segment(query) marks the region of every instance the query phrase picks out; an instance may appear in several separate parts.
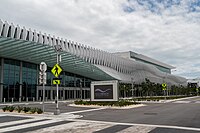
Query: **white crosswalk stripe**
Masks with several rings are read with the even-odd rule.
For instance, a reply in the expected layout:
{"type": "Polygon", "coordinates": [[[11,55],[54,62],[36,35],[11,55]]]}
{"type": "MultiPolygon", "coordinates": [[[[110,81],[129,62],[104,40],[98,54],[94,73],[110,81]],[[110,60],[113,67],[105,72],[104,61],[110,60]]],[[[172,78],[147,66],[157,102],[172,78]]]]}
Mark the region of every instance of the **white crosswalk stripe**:
{"type": "MultiPolygon", "coordinates": [[[[96,122],[82,121],[78,121],[74,120],[74,121],[67,120],[69,123],[56,124],[57,122],[61,122],[66,121],[63,119],[48,118],[46,119],[45,117],[39,118],[41,117],[36,117],[34,118],[27,119],[15,120],[11,121],[2,123],[0,125],[0,131],[1,133],[8,132],[20,132],[22,129],[22,132],[26,132],[33,133],[37,132],[42,133],[55,133],[53,132],[60,133],[66,132],[69,133],[81,132],[87,133],[103,131],[108,128],[113,128],[111,127],[116,126],[116,124],[108,123],[96,122]],[[43,125],[47,125],[49,124],[53,124],[53,126],[42,127],[38,128],[35,129],[35,127],[43,125]]],[[[131,131],[131,132],[146,133],[154,129],[155,127],[135,126],[131,125],[124,129],[122,129],[118,132],[121,133],[127,133],[131,131]]]]}
{"type": "MultiPolygon", "coordinates": [[[[131,132],[142,133],[147,133],[157,128],[167,128],[178,129],[196,131],[200,131],[200,129],[198,128],[183,127],[159,125],[138,124],[130,123],[121,123],[113,122],[97,121],[85,120],[75,119],[71,119],[51,117],[33,117],[30,119],[25,119],[9,121],[9,122],[0,123],[0,131],[1,133],[6,132],[18,133],[25,132],[33,133],[37,132],[42,133],[66,133],[64,132],[71,133],[89,133],[93,132],[100,133],[111,131],[118,126],[119,130],[115,131],[118,133],[127,133],[131,132]]],[[[14,115],[13,118],[15,117],[14,115]]]]}
{"type": "Polygon", "coordinates": [[[89,133],[104,129],[110,127],[114,125],[110,124],[105,124],[99,123],[83,122],[73,122],[65,124],[52,127],[50,127],[43,129],[38,130],[30,132],[28,133],[33,133],[37,132],[42,133],[55,133],[53,132],[58,133],[74,133],[78,132],[83,133],[89,133]]]}
{"type": "MultiPolygon", "coordinates": [[[[48,121],[37,122],[35,123],[23,124],[19,126],[14,126],[0,129],[0,131],[1,133],[10,131],[14,131],[15,130],[27,128],[37,126],[47,124],[58,122],[58,120],[46,120],[48,121]]],[[[16,122],[15,124],[17,124],[16,122]]]]}
{"type": "Polygon", "coordinates": [[[155,127],[151,127],[139,126],[132,126],[128,128],[118,132],[116,133],[148,133],[154,129],[155,129],[155,127]]]}
{"type": "Polygon", "coordinates": [[[6,126],[17,124],[22,124],[23,123],[30,122],[38,120],[43,120],[40,118],[36,118],[34,119],[26,119],[17,121],[13,121],[2,123],[0,124],[0,128],[6,126]]]}
{"type": "Polygon", "coordinates": [[[6,114],[0,114],[0,117],[7,116],[6,114]]]}

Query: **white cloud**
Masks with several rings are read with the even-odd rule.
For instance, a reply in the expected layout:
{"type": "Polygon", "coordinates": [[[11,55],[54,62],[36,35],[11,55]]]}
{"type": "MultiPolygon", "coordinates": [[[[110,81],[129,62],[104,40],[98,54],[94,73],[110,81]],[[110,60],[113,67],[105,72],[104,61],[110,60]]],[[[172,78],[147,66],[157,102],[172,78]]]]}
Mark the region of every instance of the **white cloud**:
{"type": "MultiPolygon", "coordinates": [[[[45,0],[1,0],[0,9],[0,18],[13,22],[22,26],[30,27],[37,30],[68,39],[70,39],[97,48],[111,52],[124,51],[135,51],[173,65],[177,67],[177,71],[173,73],[180,75],[183,75],[187,77],[197,76],[199,75],[194,74],[200,72],[199,65],[194,64],[200,64],[199,56],[199,51],[200,47],[199,42],[200,29],[199,12],[194,12],[188,13],[188,1],[181,1],[180,5],[175,5],[167,9],[161,4],[157,3],[158,8],[154,9],[159,13],[153,13],[146,7],[150,5],[142,6],[135,1],[128,2],[124,0],[108,0],[104,1],[100,0],[59,0],[55,1],[45,0]],[[128,13],[123,10],[125,5],[134,8],[134,12],[128,13]]],[[[199,10],[199,6],[195,9],[199,10]]]]}

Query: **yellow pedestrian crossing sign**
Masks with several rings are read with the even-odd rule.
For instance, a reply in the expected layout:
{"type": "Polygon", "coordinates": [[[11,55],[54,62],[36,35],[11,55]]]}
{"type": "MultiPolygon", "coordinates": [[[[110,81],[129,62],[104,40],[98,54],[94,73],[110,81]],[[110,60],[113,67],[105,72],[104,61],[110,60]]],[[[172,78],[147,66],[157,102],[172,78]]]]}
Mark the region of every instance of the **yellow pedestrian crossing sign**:
{"type": "Polygon", "coordinates": [[[166,86],[167,88],[167,84],[165,83],[163,83],[162,86],[163,87],[165,88],[166,86]]]}
{"type": "Polygon", "coordinates": [[[57,77],[59,76],[62,71],[62,68],[58,65],[60,64],[55,64],[51,71],[54,76],[57,77]]]}
{"type": "Polygon", "coordinates": [[[53,80],[53,84],[60,84],[61,83],[60,80],[53,80]]]}

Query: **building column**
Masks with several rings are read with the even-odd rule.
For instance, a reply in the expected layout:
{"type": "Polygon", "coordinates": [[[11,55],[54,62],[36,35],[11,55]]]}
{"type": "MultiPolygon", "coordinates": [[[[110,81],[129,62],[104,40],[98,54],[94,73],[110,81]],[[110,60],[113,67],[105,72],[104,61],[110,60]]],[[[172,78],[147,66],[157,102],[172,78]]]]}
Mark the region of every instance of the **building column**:
{"type": "Polygon", "coordinates": [[[36,84],[37,88],[36,86],[36,99],[38,102],[39,98],[39,94],[38,81],[39,75],[38,70],[38,66],[37,64],[37,68],[36,79],[37,79],[36,84]]]}
{"type": "Polygon", "coordinates": [[[47,98],[47,101],[49,99],[48,95],[49,97],[49,90],[46,90],[46,94],[45,99],[47,98]]]}
{"type": "Polygon", "coordinates": [[[83,90],[83,99],[86,99],[85,94],[85,92],[87,91],[83,90]]]}
{"type": "Polygon", "coordinates": [[[76,90],[74,90],[74,99],[76,99],[76,90]]]}
{"type": "Polygon", "coordinates": [[[36,90],[36,101],[40,100],[39,99],[39,89],[37,85],[36,90]]]}
{"type": "Polygon", "coordinates": [[[22,61],[20,61],[20,75],[19,73],[20,77],[20,82],[19,95],[19,102],[21,102],[22,98],[22,61]]]}
{"type": "Polygon", "coordinates": [[[63,100],[65,100],[65,88],[63,91],[63,100]]]}
{"type": "Polygon", "coordinates": [[[50,99],[53,100],[53,89],[51,87],[50,94],[50,99]]]}
{"type": "Polygon", "coordinates": [[[1,70],[0,70],[1,72],[0,75],[1,73],[0,78],[1,76],[0,80],[1,78],[0,83],[0,102],[4,101],[3,100],[3,77],[4,63],[4,59],[2,57],[0,61],[1,61],[1,70]]]}

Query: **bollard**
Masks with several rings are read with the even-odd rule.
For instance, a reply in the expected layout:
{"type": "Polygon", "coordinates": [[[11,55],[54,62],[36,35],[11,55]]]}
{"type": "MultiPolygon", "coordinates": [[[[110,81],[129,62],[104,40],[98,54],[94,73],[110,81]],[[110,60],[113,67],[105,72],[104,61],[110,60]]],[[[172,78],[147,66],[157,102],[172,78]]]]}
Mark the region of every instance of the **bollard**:
{"type": "Polygon", "coordinates": [[[35,97],[33,97],[33,102],[35,102],[35,97]]]}
{"type": "Polygon", "coordinates": [[[63,96],[62,99],[63,100],[64,100],[63,96]]]}
{"type": "Polygon", "coordinates": [[[26,99],[26,102],[28,102],[28,96],[26,99]]]}
{"type": "Polygon", "coordinates": [[[13,102],[13,97],[12,99],[12,104],[13,102]]]}
{"type": "Polygon", "coordinates": [[[19,99],[19,102],[21,102],[21,96],[19,99]]]}
{"type": "Polygon", "coordinates": [[[39,101],[41,101],[41,97],[40,96],[39,101]]]}
{"type": "Polygon", "coordinates": [[[47,97],[45,97],[45,98],[47,102],[47,97]]]}
{"type": "Polygon", "coordinates": [[[5,104],[6,100],[4,97],[4,102],[5,104]]]}

